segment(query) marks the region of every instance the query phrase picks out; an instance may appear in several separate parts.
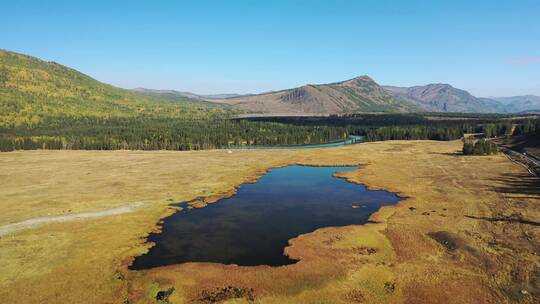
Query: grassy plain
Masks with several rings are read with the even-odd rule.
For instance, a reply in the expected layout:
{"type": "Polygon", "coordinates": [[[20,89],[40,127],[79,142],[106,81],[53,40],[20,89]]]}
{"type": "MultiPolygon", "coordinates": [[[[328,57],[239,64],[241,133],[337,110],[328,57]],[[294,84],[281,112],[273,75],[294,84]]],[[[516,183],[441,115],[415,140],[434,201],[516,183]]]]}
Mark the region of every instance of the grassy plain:
{"type": "Polygon", "coordinates": [[[208,303],[213,301],[275,303],[535,303],[540,295],[540,188],[537,180],[528,176],[524,168],[514,164],[501,155],[480,157],[458,155],[461,142],[407,141],[389,141],[326,149],[300,150],[236,150],[231,153],[221,150],[191,152],[71,151],[27,151],[0,153],[0,226],[40,217],[106,210],[137,202],[145,203],[132,212],[96,218],[52,223],[0,236],[0,303],[155,303],[158,292],[172,291],[165,300],[171,303],[208,303]],[[206,263],[191,263],[161,267],[144,271],[128,271],[127,266],[133,257],[148,250],[144,238],[165,215],[175,212],[168,205],[173,201],[187,201],[199,197],[230,194],[241,183],[254,180],[269,168],[290,164],[323,165],[367,164],[360,169],[342,174],[349,180],[396,192],[408,198],[396,206],[384,207],[373,216],[370,224],[335,228],[329,227],[292,239],[285,252],[300,261],[293,265],[278,267],[244,267],[206,263]]]}

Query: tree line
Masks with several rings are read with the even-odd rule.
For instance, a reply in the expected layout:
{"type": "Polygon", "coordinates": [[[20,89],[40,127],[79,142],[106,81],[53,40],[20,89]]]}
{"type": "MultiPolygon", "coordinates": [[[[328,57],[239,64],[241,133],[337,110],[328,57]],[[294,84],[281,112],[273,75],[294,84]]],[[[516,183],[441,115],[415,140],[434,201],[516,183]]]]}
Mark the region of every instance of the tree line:
{"type": "Polygon", "coordinates": [[[243,121],[237,121],[226,119],[186,119],[176,118],[128,117],[122,118],[103,119],[99,118],[71,119],[65,118],[63,122],[55,119],[54,124],[44,125],[37,127],[21,126],[8,128],[0,128],[0,151],[44,149],[105,150],[117,150],[121,149],[136,150],[196,150],[225,148],[229,146],[250,145],[291,145],[314,144],[343,140],[347,138],[348,134],[344,128],[323,126],[303,126],[286,124],[243,121]]]}
{"type": "MultiPolygon", "coordinates": [[[[0,127],[0,151],[43,149],[108,150],[194,150],[226,148],[233,146],[274,146],[316,144],[345,140],[350,134],[364,136],[364,140],[368,141],[428,139],[433,140],[453,140],[462,138],[464,133],[484,133],[487,137],[502,136],[512,131],[512,125],[506,121],[495,120],[429,120],[416,115],[389,114],[342,117],[310,118],[227,119],[217,116],[198,119],[148,116],[128,117],[46,117],[37,124],[25,124],[0,127]]],[[[539,132],[540,128],[538,121],[526,120],[516,126],[515,132],[539,132]]]]}

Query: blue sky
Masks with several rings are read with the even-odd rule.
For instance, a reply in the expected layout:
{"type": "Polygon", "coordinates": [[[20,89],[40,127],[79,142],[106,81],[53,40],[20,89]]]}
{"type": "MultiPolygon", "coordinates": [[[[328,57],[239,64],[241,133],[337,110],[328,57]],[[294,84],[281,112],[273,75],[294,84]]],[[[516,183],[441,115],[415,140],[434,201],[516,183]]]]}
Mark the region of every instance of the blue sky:
{"type": "Polygon", "coordinates": [[[53,60],[79,70],[101,81],[127,88],[141,87],[174,89],[203,93],[249,93],[288,88],[310,83],[334,82],[366,74],[381,84],[408,86],[439,82],[449,83],[479,96],[498,96],[528,94],[540,95],[540,1],[315,1],[95,1],[3,1],[0,11],[0,48],[32,55],[47,60],[53,60]]]}

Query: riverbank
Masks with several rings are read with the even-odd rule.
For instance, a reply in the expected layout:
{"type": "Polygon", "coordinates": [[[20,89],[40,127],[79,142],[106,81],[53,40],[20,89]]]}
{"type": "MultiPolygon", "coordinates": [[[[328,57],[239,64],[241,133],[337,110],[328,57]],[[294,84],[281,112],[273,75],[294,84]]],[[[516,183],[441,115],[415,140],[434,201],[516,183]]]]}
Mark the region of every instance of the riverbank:
{"type": "Polygon", "coordinates": [[[231,146],[227,148],[232,149],[253,150],[268,149],[274,150],[293,149],[306,149],[327,148],[338,147],[348,145],[356,144],[364,142],[364,136],[350,135],[347,140],[317,144],[298,145],[280,146],[261,146],[257,145],[245,146],[231,146]]]}

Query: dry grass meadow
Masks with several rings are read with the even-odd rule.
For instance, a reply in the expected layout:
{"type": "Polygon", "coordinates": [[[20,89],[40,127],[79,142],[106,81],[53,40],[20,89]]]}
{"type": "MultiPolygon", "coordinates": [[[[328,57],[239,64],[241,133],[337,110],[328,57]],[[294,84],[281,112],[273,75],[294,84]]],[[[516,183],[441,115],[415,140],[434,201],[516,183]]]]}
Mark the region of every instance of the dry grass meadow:
{"type": "Polygon", "coordinates": [[[509,161],[502,155],[479,157],[458,155],[462,142],[408,141],[388,141],[335,148],[304,150],[236,150],[232,153],[222,150],[189,152],[77,151],[33,151],[0,153],[0,227],[30,219],[108,210],[136,202],[144,204],[130,212],[106,216],[50,223],[10,232],[0,236],[0,303],[156,303],[157,294],[169,294],[160,303],[210,303],[218,301],[232,303],[536,303],[540,296],[540,185],[523,168],[509,161]],[[156,228],[161,218],[175,211],[168,206],[172,201],[187,201],[195,198],[229,194],[241,183],[254,180],[269,168],[289,164],[322,165],[366,164],[357,170],[343,174],[351,181],[398,193],[407,198],[396,206],[385,207],[372,216],[372,223],[338,228],[324,228],[291,240],[285,253],[301,261],[293,265],[278,267],[244,267],[206,263],[191,263],[161,267],[144,271],[131,271],[127,269],[132,257],[144,253],[150,245],[145,243],[145,236],[156,228]]]}

